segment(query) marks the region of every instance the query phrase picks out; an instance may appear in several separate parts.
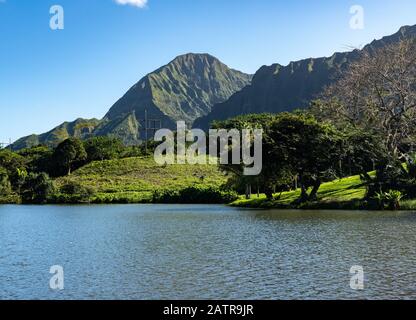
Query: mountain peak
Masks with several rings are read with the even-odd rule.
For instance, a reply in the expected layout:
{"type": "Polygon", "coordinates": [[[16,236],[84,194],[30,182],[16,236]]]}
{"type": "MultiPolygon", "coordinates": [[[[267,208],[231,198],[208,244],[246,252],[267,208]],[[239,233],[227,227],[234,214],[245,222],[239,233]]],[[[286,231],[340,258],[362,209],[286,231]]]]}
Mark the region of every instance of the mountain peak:
{"type": "Polygon", "coordinates": [[[156,72],[160,70],[174,66],[179,67],[186,69],[192,69],[198,72],[204,72],[204,69],[208,68],[208,69],[216,67],[223,69],[231,69],[217,58],[207,53],[187,53],[178,56],[166,65],[162,67],[158,70],[154,72],[156,72]]]}
{"type": "Polygon", "coordinates": [[[139,119],[143,119],[146,110],[153,119],[161,119],[164,127],[173,127],[176,121],[183,120],[190,124],[199,117],[209,113],[213,105],[227,100],[230,96],[250,83],[252,76],[229,68],[214,56],[204,53],[188,53],[176,57],[172,61],[144,77],[135,85],[110,109],[105,118],[114,119],[134,111],[139,119]]]}
{"type": "Polygon", "coordinates": [[[219,59],[207,53],[191,53],[191,52],[189,53],[183,54],[176,57],[173,61],[182,61],[200,59],[204,59],[213,61],[214,60],[219,61],[219,59]]]}
{"type": "Polygon", "coordinates": [[[174,66],[178,67],[179,66],[183,68],[190,68],[195,69],[196,67],[203,68],[209,68],[216,65],[225,68],[229,68],[224,64],[217,58],[209,54],[205,53],[185,53],[187,54],[180,55],[175,58],[166,65],[160,68],[152,73],[156,73],[161,70],[174,66]]]}

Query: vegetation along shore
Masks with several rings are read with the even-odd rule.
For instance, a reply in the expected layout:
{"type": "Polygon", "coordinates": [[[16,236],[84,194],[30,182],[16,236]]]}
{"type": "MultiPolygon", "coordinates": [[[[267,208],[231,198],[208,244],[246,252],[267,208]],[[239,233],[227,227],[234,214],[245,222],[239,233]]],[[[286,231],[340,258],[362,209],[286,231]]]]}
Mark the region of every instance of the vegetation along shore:
{"type": "MultiPolygon", "coordinates": [[[[222,165],[156,165],[152,155],[157,145],[150,139],[145,144],[138,129],[139,123],[121,120],[110,126],[118,132],[88,130],[84,127],[66,125],[65,137],[54,141],[45,137],[59,137],[52,132],[41,139],[30,139],[0,151],[0,203],[44,204],[49,203],[221,203],[251,208],[290,208],[394,210],[416,208],[416,93],[415,88],[416,62],[416,28],[401,28],[401,33],[349,54],[348,65],[341,65],[333,71],[332,79],[306,107],[284,112],[269,112],[264,108],[224,119],[218,118],[208,123],[212,129],[262,130],[262,172],[255,176],[245,176],[245,164],[222,165]],[[135,139],[121,139],[127,129],[136,133],[135,139]],[[82,135],[72,136],[68,132],[82,132],[82,135]]],[[[204,65],[215,64],[221,72],[234,75],[238,83],[236,90],[252,79],[251,77],[230,71],[212,57],[203,56],[204,65]]],[[[183,57],[175,62],[187,66],[200,57],[193,55],[183,57]]],[[[230,137],[226,146],[231,160],[235,148],[230,137]]],[[[222,97],[222,102],[229,96],[235,102],[230,89],[222,97]]],[[[314,74],[315,65],[308,65],[308,73],[314,74]]],[[[126,111],[129,105],[121,104],[119,109],[126,111]]],[[[136,117],[136,110],[129,110],[131,117],[136,117]]],[[[263,78],[254,76],[253,84],[263,78]]]]}

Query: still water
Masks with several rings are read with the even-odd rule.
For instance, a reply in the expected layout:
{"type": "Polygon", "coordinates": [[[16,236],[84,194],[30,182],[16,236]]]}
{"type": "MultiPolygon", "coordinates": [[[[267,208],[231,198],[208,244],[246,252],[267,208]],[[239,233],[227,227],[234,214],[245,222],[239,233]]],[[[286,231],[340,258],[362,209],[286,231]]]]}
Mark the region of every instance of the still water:
{"type": "Polygon", "coordinates": [[[0,206],[0,299],[349,299],[416,298],[416,214],[411,212],[392,213],[388,212],[273,211],[248,211],[213,205],[117,205],[113,206],[0,206]],[[64,267],[64,290],[54,291],[49,288],[50,268],[53,264],[64,267]],[[354,264],[364,268],[365,290],[358,291],[350,289],[350,269],[354,264]]]}

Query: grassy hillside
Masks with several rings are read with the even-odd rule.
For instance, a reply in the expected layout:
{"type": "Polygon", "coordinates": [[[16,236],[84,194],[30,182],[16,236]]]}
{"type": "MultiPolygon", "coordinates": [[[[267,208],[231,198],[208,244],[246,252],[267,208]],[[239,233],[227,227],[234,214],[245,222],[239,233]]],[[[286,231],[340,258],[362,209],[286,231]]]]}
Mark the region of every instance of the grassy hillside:
{"type": "MultiPolygon", "coordinates": [[[[366,189],[359,176],[353,176],[345,178],[322,184],[322,185],[318,193],[318,201],[304,204],[300,207],[303,209],[364,209],[363,203],[366,191],[366,189]]],[[[260,196],[254,195],[249,200],[242,196],[236,201],[231,204],[232,206],[250,208],[261,208],[265,209],[270,208],[276,208],[280,209],[289,208],[294,208],[293,202],[300,197],[300,189],[297,190],[274,195],[274,200],[268,200],[265,195],[261,194],[260,196]]],[[[416,200],[404,200],[401,205],[403,210],[412,210],[416,208],[416,200]]],[[[374,176],[374,172],[369,175],[374,176]]]]}
{"type": "MultiPolygon", "coordinates": [[[[322,184],[322,185],[318,193],[318,200],[319,206],[325,207],[326,206],[338,207],[344,205],[351,204],[351,202],[362,200],[364,198],[366,189],[362,184],[359,175],[350,177],[322,184]]],[[[231,205],[236,206],[258,208],[267,208],[271,207],[282,208],[290,207],[293,202],[300,197],[300,191],[299,189],[295,191],[285,192],[281,194],[277,194],[272,201],[268,200],[265,195],[260,195],[260,197],[253,195],[251,199],[246,199],[242,197],[231,205]]],[[[310,206],[317,204],[308,204],[310,206]]]]}
{"type": "Polygon", "coordinates": [[[70,182],[74,182],[93,189],[96,194],[92,199],[95,202],[150,202],[154,190],[178,190],[193,186],[219,186],[225,183],[227,179],[224,174],[219,171],[217,166],[209,165],[170,165],[162,167],[156,164],[151,156],[150,158],[131,158],[115,160],[94,162],[85,166],[74,172],[71,176],[57,179],[55,184],[59,187],[70,182]]]}

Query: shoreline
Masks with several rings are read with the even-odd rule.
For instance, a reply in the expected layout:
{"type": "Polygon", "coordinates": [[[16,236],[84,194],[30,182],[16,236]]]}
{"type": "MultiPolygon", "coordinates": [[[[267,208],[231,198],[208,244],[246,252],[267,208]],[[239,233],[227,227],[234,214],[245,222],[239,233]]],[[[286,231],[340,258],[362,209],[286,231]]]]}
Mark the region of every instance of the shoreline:
{"type": "Polygon", "coordinates": [[[269,201],[251,198],[253,199],[243,201],[239,200],[228,204],[224,203],[165,203],[146,201],[129,202],[127,201],[95,202],[58,202],[36,203],[8,202],[0,201],[0,206],[12,205],[16,206],[95,206],[100,205],[104,206],[111,205],[190,205],[222,205],[231,208],[253,210],[260,210],[264,211],[275,210],[318,211],[322,210],[337,211],[364,211],[368,212],[383,211],[389,212],[410,211],[416,211],[416,200],[404,200],[398,210],[381,209],[376,207],[368,207],[365,201],[361,200],[346,202],[329,202],[325,203],[319,202],[309,202],[298,206],[292,205],[285,205],[269,201]]]}

